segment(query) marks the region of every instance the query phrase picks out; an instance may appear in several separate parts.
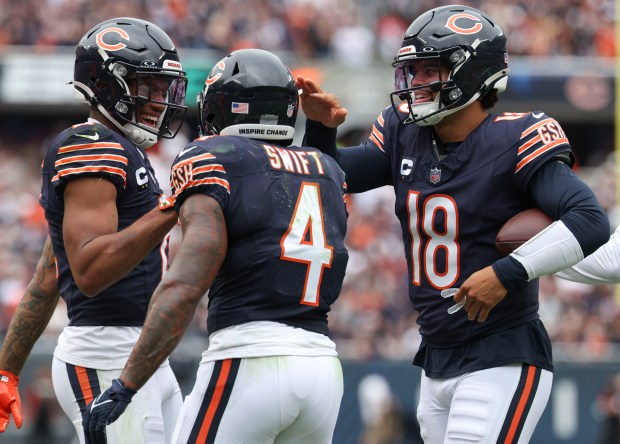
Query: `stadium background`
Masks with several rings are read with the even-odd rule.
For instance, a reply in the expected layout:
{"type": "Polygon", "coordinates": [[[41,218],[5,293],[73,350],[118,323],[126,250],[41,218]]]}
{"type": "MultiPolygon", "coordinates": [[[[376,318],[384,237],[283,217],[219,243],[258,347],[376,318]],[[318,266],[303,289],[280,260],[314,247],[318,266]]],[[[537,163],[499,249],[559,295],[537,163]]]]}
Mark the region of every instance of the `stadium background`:
{"type": "MultiPolygon", "coordinates": [[[[5,333],[12,314],[34,270],[48,228],[37,202],[40,185],[39,167],[48,140],[64,127],[85,120],[89,107],[75,100],[71,86],[74,43],[94,24],[111,17],[134,16],[155,22],[170,34],[177,45],[190,79],[187,103],[191,109],[183,132],[175,140],[162,142],[149,151],[164,186],[172,157],[196,134],[195,96],[212,65],[230,50],[256,46],[276,52],[296,72],[307,74],[338,95],[351,114],[338,133],[343,145],[361,142],[378,114],[389,102],[393,74],[390,64],[407,26],[421,11],[451,2],[423,0],[255,0],[130,0],[95,4],[82,0],[0,0],[0,298],[0,337],[5,333]]],[[[414,313],[407,298],[406,272],[399,227],[393,212],[392,189],[384,188],[351,197],[347,243],[351,258],[343,291],[330,316],[330,327],[344,365],[345,392],[334,442],[373,444],[419,443],[414,413],[420,372],[410,364],[419,342],[414,313]]],[[[615,10],[614,0],[499,0],[461,2],[482,9],[497,20],[508,35],[511,73],[506,94],[502,94],[497,110],[519,112],[542,110],[560,121],[578,158],[578,173],[594,188],[614,227],[619,223],[615,196],[617,169],[614,158],[615,10]]],[[[552,337],[557,370],[551,398],[532,443],[619,443],[620,376],[620,309],[615,286],[585,286],[549,277],[541,279],[541,315],[552,337]]],[[[0,437],[0,443],[67,443],[74,439],[73,429],[58,407],[51,384],[50,362],[57,335],[67,321],[62,302],[25,366],[20,387],[25,417],[23,429],[17,432],[13,424],[0,437]]],[[[200,353],[207,346],[205,330],[206,298],[191,328],[171,358],[185,395],[191,388],[200,353]]],[[[303,133],[303,114],[298,121],[298,134],[303,133]]]]}

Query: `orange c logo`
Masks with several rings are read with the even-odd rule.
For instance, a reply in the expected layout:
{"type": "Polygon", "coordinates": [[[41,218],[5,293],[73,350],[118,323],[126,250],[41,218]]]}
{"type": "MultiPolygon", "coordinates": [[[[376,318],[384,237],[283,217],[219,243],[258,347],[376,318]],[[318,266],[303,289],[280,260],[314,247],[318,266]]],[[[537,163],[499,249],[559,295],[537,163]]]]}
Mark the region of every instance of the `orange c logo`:
{"type": "MultiPolygon", "coordinates": [[[[213,69],[212,72],[206,80],[204,85],[210,85],[214,83],[221,77],[222,73],[216,73],[218,74],[213,73],[213,69]]],[[[223,71],[225,68],[225,64],[223,60],[216,64],[216,67],[223,71]]]]}
{"type": "Polygon", "coordinates": [[[108,44],[103,41],[103,36],[110,32],[114,32],[119,34],[125,40],[129,41],[129,36],[126,31],[120,28],[115,27],[111,27],[103,30],[99,32],[96,36],[96,42],[99,47],[105,50],[110,51],[117,51],[123,49],[128,45],[120,42],[112,45],[108,44]]]}
{"type": "Polygon", "coordinates": [[[456,33],[461,34],[474,34],[482,30],[483,26],[479,19],[475,16],[470,14],[464,13],[458,13],[460,14],[455,14],[448,18],[448,20],[445,26],[446,27],[456,33]],[[464,28],[457,25],[456,22],[459,19],[469,19],[475,22],[472,26],[468,28],[464,28]]]}

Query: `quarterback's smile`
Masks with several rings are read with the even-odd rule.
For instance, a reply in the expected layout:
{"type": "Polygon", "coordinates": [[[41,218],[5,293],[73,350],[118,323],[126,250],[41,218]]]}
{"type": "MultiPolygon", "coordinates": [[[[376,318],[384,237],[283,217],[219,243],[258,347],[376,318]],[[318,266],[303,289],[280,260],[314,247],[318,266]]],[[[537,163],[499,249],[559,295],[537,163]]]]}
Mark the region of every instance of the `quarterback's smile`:
{"type": "Polygon", "coordinates": [[[417,90],[419,91],[415,91],[415,99],[414,104],[429,102],[433,101],[433,94],[431,91],[425,90],[417,90]]]}
{"type": "Polygon", "coordinates": [[[140,122],[145,124],[150,127],[157,128],[157,127],[159,116],[151,114],[145,113],[141,113],[140,116],[140,122]]]}

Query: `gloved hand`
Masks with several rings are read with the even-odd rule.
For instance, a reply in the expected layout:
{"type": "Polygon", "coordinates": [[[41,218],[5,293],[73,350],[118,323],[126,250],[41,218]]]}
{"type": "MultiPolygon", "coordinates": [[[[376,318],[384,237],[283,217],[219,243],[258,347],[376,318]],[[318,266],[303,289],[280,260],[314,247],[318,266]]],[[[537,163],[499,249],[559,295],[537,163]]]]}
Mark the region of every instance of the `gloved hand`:
{"type": "Polygon", "coordinates": [[[89,404],[86,408],[83,415],[83,426],[86,442],[92,444],[106,444],[106,426],[117,420],[120,415],[124,412],[136,392],[132,390],[125,388],[123,384],[119,379],[112,380],[112,386],[102,393],[89,404]]]}
{"type": "Polygon", "coordinates": [[[22,424],[21,401],[19,396],[18,389],[19,377],[12,373],[4,370],[0,370],[0,432],[4,432],[10,420],[10,416],[12,413],[17,428],[20,428],[22,424]]]}
{"type": "Polygon", "coordinates": [[[159,197],[159,208],[162,212],[171,208],[174,209],[174,206],[176,198],[174,195],[167,197],[163,194],[162,193],[159,197]]]}

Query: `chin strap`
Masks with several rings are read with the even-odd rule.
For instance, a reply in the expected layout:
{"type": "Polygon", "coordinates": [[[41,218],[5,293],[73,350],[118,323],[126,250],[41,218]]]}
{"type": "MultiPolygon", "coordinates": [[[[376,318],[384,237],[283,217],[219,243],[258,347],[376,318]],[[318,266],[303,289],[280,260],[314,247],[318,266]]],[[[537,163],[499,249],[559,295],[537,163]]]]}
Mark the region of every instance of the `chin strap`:
{"type": "Polygon", "coordinates": [[[122,130],[125,134],[127,138],[139,148],[142,149],[147,149],[157,143],[158,139],[156,135],[137,127],[130,123],[126,123],[122,128],[122,130]]]}

